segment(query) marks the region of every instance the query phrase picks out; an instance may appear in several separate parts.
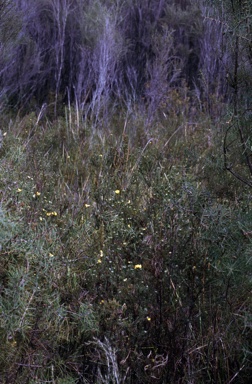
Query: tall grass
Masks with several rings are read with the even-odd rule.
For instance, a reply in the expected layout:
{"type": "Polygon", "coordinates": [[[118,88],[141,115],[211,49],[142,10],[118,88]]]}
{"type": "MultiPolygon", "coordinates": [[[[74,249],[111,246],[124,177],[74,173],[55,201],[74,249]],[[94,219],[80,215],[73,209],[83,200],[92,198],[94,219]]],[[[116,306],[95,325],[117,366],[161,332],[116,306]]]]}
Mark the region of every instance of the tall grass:
{"type": "Polygon", "coordinates": [[[221,154],[221,136],[207,115],[192,116],[184,113],[153,121],[151,127],[139,113],[115,114],[101,130],[92,125],[92,120],[82,122],[77,112],[69,107],[63,117],[51,122],[45,118],[40,120],[33,114],[15,118],[5,125],[0,167],[1,214],[0,219],[0,271],[1,275],[0,298],[0,370],[1,384],[62,383],[249,383],[251,375],[251,233],[250,192],[224,172],[221,154]]]}

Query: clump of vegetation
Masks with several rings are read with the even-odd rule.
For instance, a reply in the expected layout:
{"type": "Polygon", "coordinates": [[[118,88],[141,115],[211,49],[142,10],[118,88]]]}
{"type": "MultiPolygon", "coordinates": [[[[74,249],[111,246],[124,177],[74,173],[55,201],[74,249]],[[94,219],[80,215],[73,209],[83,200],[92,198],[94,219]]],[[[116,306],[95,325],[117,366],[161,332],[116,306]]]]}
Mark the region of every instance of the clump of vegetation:
{"type": "Polygon", "coordinates": [[[185,119],[180,129],[170,120],[166,126],[157,121],[152,128],[144,127],[144,119],[135,116],[115,119],[110,126],[102,130],[92,128],[88,122],[77,124],[75,110],[69,109],[65,118],[37,123],[33,114],[14,120],[6,132],[1,153],[1,305],[1,375],[3,383],[34,383],[49,381],[57,383],[93,382],[102,383],[157,382],[227,382],[237,377],[240,382],[248,382],[250,375],[249,369],[251,329],[249,319],[251,307],[250,254],[250,194],[238,183],[233,182],[220,164],[219,137],[209,119],[197,121],[190,127],[185,119]]]}
{"type": "Polygon", "coordinates": [[[0,133],[0,380],[2,384],[45,383],[61,384],[200,383],[249,383],[251,379],[251,189],[250,88],[245,92],[245,86],[251,83],[251,9],[248,3],[230,6],[224,2],[221,10],[208,6],[207,2],[171,1],[129,2],[48,0],[41,2],[3,0],[0,4],[0,106],[1,110],[0,133]]]}

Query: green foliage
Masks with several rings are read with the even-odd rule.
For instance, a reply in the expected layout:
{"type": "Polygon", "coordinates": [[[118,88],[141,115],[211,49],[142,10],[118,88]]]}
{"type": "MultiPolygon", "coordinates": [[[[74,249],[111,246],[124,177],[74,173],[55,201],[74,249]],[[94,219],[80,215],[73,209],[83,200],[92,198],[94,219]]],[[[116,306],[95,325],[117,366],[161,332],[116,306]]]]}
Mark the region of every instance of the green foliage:
{"type": "Polygon", "coordinates": [[[249,82],[250,59],[248,42],[244,37],[244,26],[250,27],[249,2],[229,8],[226,21],[218,24],[210,11],[201,14],[188,1],[172,2],[162,8],[163,3],[153,0],[146,5],[137,1],[122,2],[96,1],[85,7],[82,2],[65,1],[61,9],[59,1],[45,0],[41,14],[41,3],[22,2],[24,23],[9,32],[10,16],[18,14],[9,1],[0,2],[0,18],[8,16],[0,28],[1,49],[2,81],[9,86],[0,95],[15,94],[24,102],[48,101],[36,112],[8,116],[1,115],[0,160],[0,374],[2,384],[45,383],[158,383],[249,383],[251,376],[251,218],[250,163],[251,151],[250,128],[251,117],[248,94],[242,93],[241,82],[249,82]],[[234,114],[222,119],[228,109],[224,102],[223,67],[229,71],[229,81],[235,95],[234,114]],[[210,46],[220,55],[224,39],[230,43],[217,60],[210,46]],[[67,87],[68,107],[60,103],[67,87]],[[6,72],[10,53],[14,67],[6,72]],[[48,57],[48,41],[56,53],[48,57]],[[49,39],[51,26],[55,33],[53,41],[49,39]],[[75,109],[69,104],[73,98],[76,102],[75,109]],[[237,22],[238,9],[243,18],[237,22]],[[18,69],[18,83],[15,73],[15,64],[18,69]],[[245,188],[238,180],[247,181],[245,188]],[[227,24],[233,33],[227,34],[227,24]],[[239,177],[233,180],[231,172],[239,177]]]}
{"type": "Polygon", "coordinates": [[[0,372],[3,383],[34,383],[50,381],[56,383],[126,383],[209,382],[222,383],[238,378],[238,382],[248,383],[250,377],[251,323],[251,244],[250,191],[244,189],[225,174],[221,160],[220,132],[214,128],[210,119],[203,113],[189,125],[185,111],[191,110],[178,91],[173,97],[173,107],[184,112],[161,122],[154,121],[152,128],[146,128],[144,118],[136,114],[123,120],[123,114],[111,118],[111,125],[102,131],[87,123],[80,123],[77,110],[68,109],[65,117],[52,122],[45,120],[38,121],[33,113],[10,123],[3,140],[0,168],[1,178],[1,231],[0,268],[1,278],[0,301],[0,372]]]}
{"type": "MultiPolygon", "coordinates": [[[[219,10],[214,20],[222,26],[228,51],[225,53],[231,58],[227,61],[226,68],[226,74],[227,84],[229,88],[228,95],[231,102],[232,110],[232,114],[227,121],[228,126],[225,135],[224,144],[225,168],[234,176],[245,184],[251,187],[252,164],[251,161],[251,150],[250,146],[251,138],[250,129],[248,128],[251,124],[251,111],[252,59],[251,53],[252,39],[252,9],[251,2],[247,1],[214,1],[215,11],[219,10]]],[[[222,55],[223,59],[225,55],[222,55]]]]}
{"type": "Polygon", "coordinates": [[[9,220],[7,215],[6,212],[3,211],[2,207],[0,207],[0,224],[1,240],[1,244],[0,246],[2,250],[2,248],[13,236],[15,229],[15,225],[9,220]]]}

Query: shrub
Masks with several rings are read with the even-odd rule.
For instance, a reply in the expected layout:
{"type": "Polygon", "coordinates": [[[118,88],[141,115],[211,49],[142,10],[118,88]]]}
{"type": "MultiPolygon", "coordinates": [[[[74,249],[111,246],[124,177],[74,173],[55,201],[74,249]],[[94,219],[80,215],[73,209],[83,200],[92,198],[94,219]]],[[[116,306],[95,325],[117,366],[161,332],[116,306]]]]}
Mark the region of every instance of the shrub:
{"type": "Polygon", "coordinates": [[[233,183],[231,195],[220,165],[219,133],[212,130],[211,120],[206,119],[190,127],[182,115],[180,123],[171,120],[168,126],[156,122],[151,131],[140,116],[135,115],[122,122],[114,116],[114,124],[104,131],[79,122],[76,111],[68,109],[65,120],[61,118],[53,122],[42,120],[38,123],[34,114],[14,120],[4,139],[4,149],[1,153],[1,198],[4,211],[1,217],[1,278],[0,312],[1,330],[0,364],[3,383],[44,382],[88,382],[141,383],[226,382],[237,378],[238,382],[249,382],[251,328],[250,323],[251,302],[249,294],[251,289],[250,266],[250,193],[233,183]],[[217,187],[220,181],[224,184],[221,195],[217,187]],[[211,133],[211,147],[207,140],[211,133]]]}

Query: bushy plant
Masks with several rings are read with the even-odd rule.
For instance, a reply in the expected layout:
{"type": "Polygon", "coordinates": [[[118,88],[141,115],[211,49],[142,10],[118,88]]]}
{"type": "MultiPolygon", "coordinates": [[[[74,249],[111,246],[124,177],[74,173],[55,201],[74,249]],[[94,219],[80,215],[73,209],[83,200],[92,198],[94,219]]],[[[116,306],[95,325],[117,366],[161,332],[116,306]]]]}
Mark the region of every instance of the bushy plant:
{"type": "MultiPolygon", "coordinates": [[[[127,383],[226,382],[237,378],[238,382],[249,382],[250,350],[251,277],[250,272],[250,193],[233,184],[230,194],[230,179],[225,180],[220,158],[219,132],[213,130],[211,119],[206,118],[189,125],[185,115],[148,127],[141,115],[126,116],[124,121],[114,116],[112,125],[104,130],[79,121],[78,110],[67,109],[65,118],[51,122],[43,119],[38,122],[36,116],[32,114],[12,122],[5,136],[1,156],[1,199],[4,212],[1,221],[1,255],[0,268],[2,280],[0,300],[1,342],[0,353],[2,383],[40,382],[127,383]],[[217,186],[221,181],[223,187],[221,194],[217,186]]],[[[179,93],[174,104],[179,109],[179,93]]]]}

